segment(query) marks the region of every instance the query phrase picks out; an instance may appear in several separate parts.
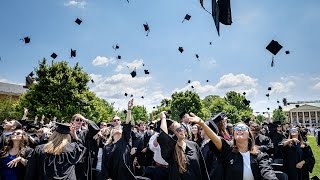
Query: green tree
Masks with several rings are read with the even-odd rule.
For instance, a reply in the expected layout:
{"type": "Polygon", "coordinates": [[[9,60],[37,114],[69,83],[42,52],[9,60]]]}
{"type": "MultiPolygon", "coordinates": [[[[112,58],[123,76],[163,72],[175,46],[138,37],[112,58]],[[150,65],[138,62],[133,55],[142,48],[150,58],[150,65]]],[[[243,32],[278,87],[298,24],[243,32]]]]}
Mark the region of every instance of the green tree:
{"type": "Polygon", "coordinates": [[[280,109],[275,109],[274,108],[272,117],[273,121],[280,121],[282,123],[286,123],[287,121],[287,117],[284,112],[280,109]]]}
{"type": "Polygon", "coordinates": [[[255,122],[259,124],[262,124],[265,118],[263,115],[260,114],[255,117],[255,122]]]}
{"type": "Polygon", "coordinates": [[[22,117],[23,111],[20,112],[20,113],[15,110],[15,105],[16,101],[15,101],[10,97],[0,98],[0,122],[1,122],[6,119],[20,119],[22,117]]]}
{"type": "Polygon", "coordinates": [[[148,114],[146,108],[143,106],[135,105],[137,106],[133,106],[132,109],[132,115],[135,122],[139,121],[138,120],[146,122],[147,120],[148,122],[148,114]]]}
{"type": "Polygon", "coordinates": [[[236,92],[232,91],[228,92],[227,91],[225,98],[226,102],[230,105],[235,106],[239,111],[244,110],[251,110],[252,112],[252,109],[251,109],[249,104],[245,104],[245,98],[246,100],[245,96],[242,95],[236,92]]]}
{"type": "Polygon", "coordinates": [[[201,111],[203,107],[201,100],[198,94],[194,92],[190,91],[185,91],[187,92],[176,92],[172,94],[171,109],[171,115],[173,119],[180,121],[180,115],[185,112],[188,113],[188,112],[192,112],[196,114],[202,118],[203,116],[203,112],[201,112],[201,111]]]}
{"type": "Polygon", "coordinates": [[[219,97],[215,97],[211,102],[211,105],[207,107],[209,107],[209,110],[212,115],[213,116],[218,113],[220,112],[224,112],[225,108],[227,105],[227,103],[225,99],[218,96],[219,97]]]}
{"type": "Polygon", "coordinates": [[[37,82],[30,87],[29,91],[20,98],[18,105],[18,109],[23,109],[23,107],[29,108],[29,116],[33,117],[37,115],[39,116],[44,115],[50,119],[56,116],[58,121],[69,121],[73,114],[80,113],[84,115],[85,117],[96,121],[108,120],[114,113],[113,106],[105,101],[99,98],[92,92],[90,92],[87,84],[89,81],[89,77],[78,64],[72,67],[70,67],[66,61],[57,62],[53,62],[49,65],[45,59],[43,59],[35,70],[37,77],[37,82]]]}

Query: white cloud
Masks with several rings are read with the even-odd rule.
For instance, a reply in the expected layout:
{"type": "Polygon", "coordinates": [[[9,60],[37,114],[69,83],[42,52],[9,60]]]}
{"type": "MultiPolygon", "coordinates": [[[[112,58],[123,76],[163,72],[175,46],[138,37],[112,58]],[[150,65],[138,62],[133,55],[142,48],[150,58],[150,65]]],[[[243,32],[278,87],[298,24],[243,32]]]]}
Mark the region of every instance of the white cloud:
{"type": "Polygon", "coordinates": [[[74,0],[70,0],[64,4],[65,6],[70,7],[85,8],[85,7],[87,4],[87,2],[85,0],[81,1],[74,0]]]}
{"type": "Polygon", "coordinates": [[[240,93],[245,92],[246,92],[248,96],[252,95],[257,94],[257,79],[255,79],[251,77],[244,74],[239,74],[235,75],[231,73],[222,76],[217,84],[206,84],[202,85],[200,81],[194,81],[192,82],[186,86],[180,89],[176,88],[173,92],[180,91],[192,90],[192,86],[193,86],[195,91],[201,95],[208,94],[224,95],[226,92],[231,91],[235,91],[240,93]]]}
{"type": "Polygon", "coordinates": [[[318,82],[318,83],[314,85],[312,89],[320,91],[320,82],[318,82]]]}
{"type": "Polygon", "coordinates": [[[287,93],[293,90],[293,89],[296,85],[295,80],[296,82],[299,78],[295,76],[289,76],[287,77],[282,77],[281,76],[280,81],[270,82],[269,84],[271,85],[272,91],[271,89],[270,94],[274,94],[287,93]]]}
{"type": "Polygon", "coordinates": [[[114,64],[116,62],[114,58],[112,57],[110,58],[102,56],[98,56],[93,60],[92,61],[92,65],[96,66],[100,66],[103,65],[108,66],[110,64],[114,64]]]}
{"type": "Polygon", "coordinates": [[[122,62],[121,64],[117,65],[117,66],[115,70],[117,72],[119,72],[127,68],[132,69],[141,69],[139,68],[143,67],[144,63],[142,59],[138,60],[134,60],[131,62],[122,62]]]}

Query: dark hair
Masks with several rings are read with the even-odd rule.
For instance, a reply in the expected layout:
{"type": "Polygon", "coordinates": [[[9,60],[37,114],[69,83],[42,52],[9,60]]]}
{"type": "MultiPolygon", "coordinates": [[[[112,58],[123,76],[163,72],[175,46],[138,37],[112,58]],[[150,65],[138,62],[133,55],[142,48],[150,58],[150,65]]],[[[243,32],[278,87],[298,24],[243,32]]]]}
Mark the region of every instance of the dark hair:
{"type": "MultiPolygon", "coordinates": [[[[245,125],[248,129],[249,134],[248,143],[248,152],[249,150],[251,154],[257,154],[258,152],[256,147],[255,144],[254,138],[250,129],[245,123],[239,122],[241,123],[238,123],[234,126],[236,126],[240,124],[241,124],[245,125]]],[[[237,145],[236,147],[236,142],[235,138],[233,138],[233,149],[232,151],[235,152],[239,152],[237,145]]],[[[233,137],[234,137],[235,137],[234,132],[235,134],[235,130],[233,133],[233,137]]]]}
{"type": "MultiPolygon", "coordinates": [[[[29,138],[25,131],[21,130],[22,132],[22,139],[19,145],[19,153],[18,151],[17,157],[24,156],[25,154],[26,147],[28,146],[29,138]]],[[[13,147],[13,142],[11,138],[11,136],[10,136],[7,142],[7,145],[2,148],[0,152],[0,157],[3,158],[1,157],[6,157],[8,153],[13,147]]]]}

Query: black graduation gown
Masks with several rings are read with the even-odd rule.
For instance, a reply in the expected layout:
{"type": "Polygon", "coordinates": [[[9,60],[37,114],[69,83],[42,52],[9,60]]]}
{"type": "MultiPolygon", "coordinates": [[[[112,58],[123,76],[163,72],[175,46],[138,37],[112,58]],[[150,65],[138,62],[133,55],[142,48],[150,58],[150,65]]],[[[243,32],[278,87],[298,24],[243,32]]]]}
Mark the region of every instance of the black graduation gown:
{"type": "Polygon", "coordinates": [[[274,146],[270,138],[264,135],[260,134],[258,134],[255,138],[255,145],[259,146],[259,150],[262,152],[266,153],[270,156],[272,153],[273,155],[274,146]]]}
{"type": "Polygon", "coordinates": [[[179,172],[178,164],[176,160],[175,159],[174,151],[176,143],[177,142],[173,139],[167,134],[163,132],[162,131],[157,139],[157,140],[161,148],[161,154],[163,158],[169,165],[169,180],[195,180],[193,179],[202,180],[209,180],[209,177],[203,156],[199,147],[196,143],[192,141],[186,140],[186,148],[185,153],[187,160],[187,170],[185,173],[181,174],[179,172]]]}
{"type": "Polygon", "coordinates": [[[284,163],[284,170],[287,174],[289,179],[292,180],[309,180],[309,172],[311,173],[313,169],[315,163],[315,159],[312,152],[311,148],[308,144],[303,148],[301,148],[299,144],[291,146],[289,145],[283,147],[284,163]],[[306,162],[301,169],[296,169],[296,164],[303,160],[306,162]]]}
{"type": "Polygon", "coordinates": [[[282,146],[279,146],[279,145],[283,140],[284,139],[286,138],[284,134],[281,134],[277,132],[276,131],[272,137],[272,141],[274,145],[274,159],[283,159],[282,146]]]}
{"type": "Polygon", "coordinates": [[[70,143],[65,146],[63,152],[59,155],[53,155],[43,152],[44,145],[40,145],[35,148],[32,155],[27,164],[27,167],[25,179],[28,180],[58,180],[56,179],[63,180],[77,180],[75,172],[75,166],[81,159],[85,153],[86,149],[81,143],[70,143]]]}
{"type": "Polygon", "coordinates": [[[80,131],[78,134],[78,138],[81,139],[81,140],[83,144],[86,148],[86,151],[83,157],[80,162],[76,165],[76,172],[77,180],[92,180],[92,176],[93,156],[93,146],[97,145],[96,143],[92,143],[92,141],[96,141],[92,138],[100,131],[100,129],[94,122],[90,120],[86,120],[86,121],[88,125],[88,129],[80,131]]]}
{"type": "Polygon", "coordinates": [[[207,170],[209,174],[210,180],[222,180],[223,178],[223,170],[220,161],[219,161],[217,156],[213,150],[214,145],[212,141],[210,139],[208,140],[204,140],[204,141],[201,147],[201,151],[206,164],[207,170]]]}
{"type": "MultiPolygon", "coordinates": [[[[217,149],[215,149],[216,153],[218,153],[222,161],[224,169],[224,174],[225,180],[235,180],[237,179],[242,180],[243,178],[243,158],[240,152],[237,152],[233,151],[232,147],[223,139],[222,140],[222,147],[221,151],[217,151],[217,149]]],[[[257,155],[253,154],[250,154],[251,169],[255,180],[261,180],[265,179],[272,180],[277,180],[277,178],[270,164],[268,155],[267,154],[259,151],[257,155]]]]}
{"type": "Polygon", "coordinates": [[[130,168],[130,164],[131,160],[130,157],[130,153],[131,147],[130,149],[129,141],[131,137],[131,125],[129,124],[124,124],[123,127],[122,137],[114,144],[112,143],[105,146],[103,152],[102,161],[102,165],[99,180],[105,180],[110,178],[113,180],[130,180],[135,179],[134,175],[131,170],[130,168]]]}

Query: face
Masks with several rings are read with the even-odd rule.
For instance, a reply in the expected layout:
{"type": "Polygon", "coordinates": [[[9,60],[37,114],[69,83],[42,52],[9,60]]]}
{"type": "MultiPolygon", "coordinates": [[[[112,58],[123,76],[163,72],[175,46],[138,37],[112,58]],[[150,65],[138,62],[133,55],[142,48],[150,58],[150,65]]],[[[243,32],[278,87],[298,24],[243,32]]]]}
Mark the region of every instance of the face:
{"type": "Polygon", "coordinates": [[[14,121],[13,120],[11,121],[5,121],[3,127],[5,130],[12,130],[12,129],[14,126],[14,121]]]}
{"type": "Polygon", "coordinates": [[[179,123],[175,123],[173,127],[174,128],[174,132],[178,139],[181,140],[185,139],[185,130],[183,126],[179,123]]]}
{"type": "Polygon", "coordinates": [[[183,122],[185,123],[189,123],[189,118],[190,118],[189,114],[185,114],[182,119],[183,122]]]}
{"type": "Polygon", "coordinates": [[[199,130],[198,131],[198,126],[197,125],[193,125],[192,128],[192,130],[191,130],[194,135],[197,134],[198,134],[199,130]]]}
{"type": "Polygon", "coordinates": [[[234,127],[234,137],[237,142],[243,141],[247,141],[249,137],[249,131],[248,127],[244,124],[240,124],[242,123],[239,124],[234,127]]]}
{"type": "Polygon", "coordinates": [[[100,129],[106,128],[107,127],[107,123],[103,122],[100,124],[100,129]]]}
{"type": "Polygon", "coordinates": [[[112,123],[112,124],[114,127],[122,125],[121,124],[120,118],[116,116],[116,117],[113,118],[112,123]]]}
{"type": "Polygon", "coordinates": [[[80,129],[82,126],[83,121],[80,117],[76,117],[72,122],[72,123],[75,127],[76,129],[80,129]]]}
{"type": "Polygon", "coordinates": [[[15,130],[11,136],[11,140],[14,141],[20,141],[21,140],[24,133],[22,130],[16,130],[16,132],[15,130]]]}
{"type": "Polygon", "coordinates": [[[290,131],[290,135],[295,137],[299,135],[299,132],[297,128],[291,128],[290,131]]]}
{"type": "Polygon", "coordinates": [[[282,126],[277,126],[277,130],[279,133],[282,129],[282,126]]]}
{"type": "Polygon", "coordinates": [[[147,126],[143,123],[142,122],[139,126],[139,131],[145,131],[146,127],[147,126]]]}
{"type": "Polygon", "coordinates": [[[122,127],[121,126],[117,126],[113,128],[112,131],[112,136],[116,135],[117,133],[117,135],[122,134],[122,127]]]}

